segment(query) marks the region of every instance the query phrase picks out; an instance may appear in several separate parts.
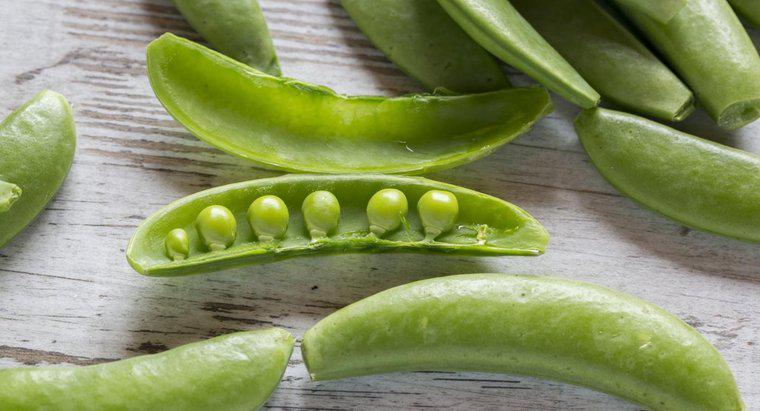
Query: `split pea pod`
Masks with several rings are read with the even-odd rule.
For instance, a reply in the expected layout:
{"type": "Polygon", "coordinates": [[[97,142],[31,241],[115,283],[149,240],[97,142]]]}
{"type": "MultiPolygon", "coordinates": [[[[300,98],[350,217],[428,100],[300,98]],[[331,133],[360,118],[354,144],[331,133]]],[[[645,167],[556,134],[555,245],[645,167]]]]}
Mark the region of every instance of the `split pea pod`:
{"type": "Polygon", "coordinates": [[[632,401],[653,410],[715,410],[740,411],[743,406],[732,372],[717,350],[698,332],[677,318],[658,307],[630,296],[589,284],[545,277],[493,274],[471,274],[422,280],[387,290],[354,303],[326,317],[305,333],[301,346],[304,360],[312,379],[317,381],[403,371],[479,371],[542,377],[588,387],[632,401]]]}
{"type": "Polygon", "coordinates": [[[273,76],[280,76],[281,72],[275,49],[270,36],[266,22],[257,0],[172,0],[177,8],[199,34],[205,38],[210,44],[223,54],[273,76]]]}
{"type": "Polygon", "coordinates": [[[455,96],[420,95],[395,98],[341,96],[328,89],[264,74],[190,41],[166,34],[148,46],[148,72],[155,94],[172,116],[198,138],[222,150],[266,168],[323,173],[351,173],[370,172],[418,174],[452,167],[481,158],[530,129],[534,123],[551,111],[552,107],[548,92],[538,88],[511,89],[471,95],[455,96]]]}
{"type": "Polygon", "coordinates": [[[733,7],[739,15],[740,15],[744,18],[755,27],[760,27],[760,2],[756,0],[729,0],[729,2],[733,7]]]}
{"type": "Polygon", "coordinates": [[[692,93],[669,68],[619,22],[593,0],[510,0],[512,4],[527,21],[607,100],[628,110],[668,121],[681,121],[694,110],[694,98],[692,93]]]}
{"type": "Polygon", "coordinates": [[[159,354],[140,356],[115,362],[76,368],[24,368],[0,370],[0,409],[19,411],[46,410],[71,411],[132,410],[136,411],[153,410],[254,410],[263,406],[282,378],[292,352],[295,339],[286,331],[274,328],[265,330],[234,333],[182,346],[159,354]]]}
{"type": "Polygon", "coordinates": [[[602,109],[583,112],[575,121],[576,131],[592,161],[603,176],[620,191],[645,206],[687,226],[751,242],[760,242],[760,156],[695,137],[643,118],[625,113],[602,109]]]}
{"type": "Polygon", "coordinates": [[[686,4],[686,0],[613,0],[618,3],[629,7],[642,13],[646,16],[662,23],[666,23],[674,17],[686,4]]]}
{"type": "Polygon", "coordinates": [[[475,93],[502,89],[508,87],[509,83],[495,59],[463,31],[434,0],[341,0],[341,4],[361,30],[385,55],[405,72],[431,90],[441,87],[457,93],[475,93]]]}
{"type": "Polygon", "coordinates": [[[218,270],[223,268],[316,254],[359,252],[392,252],[449,253],[463,255],[517,255],[534,256],[543,253],[548,243],[548,234],[539,222],[517,206],[475,191],[422,178],[379,175],[352,175],[292,175],[244,182],[210,189],[184,198],[168,205],[151,216],[138,227],[127,248],[127,260],[136,271],[147,276],[174,276],[218,270]],[[254,221],[248,218],[250,209],[263,195],[282,204],[266,216],[269,238],[263,238],[254,221]],[[225,210],[224,224],[217,224],[213,239],[226,247],[211,247],[208,233],[197,223],[210,207],[225,210]]]}
{"type": "Polygon", "coordinates": [[[720,127],[731,130],[739,128],[756,120],[760,115],[760,57],[747,33],[728,3],[724,0],[689,0],[684,8],[668,23],[661,23],[627,6],[621,6],[623,11],[669,62],[692,89],[701,105],[720,127]]]}

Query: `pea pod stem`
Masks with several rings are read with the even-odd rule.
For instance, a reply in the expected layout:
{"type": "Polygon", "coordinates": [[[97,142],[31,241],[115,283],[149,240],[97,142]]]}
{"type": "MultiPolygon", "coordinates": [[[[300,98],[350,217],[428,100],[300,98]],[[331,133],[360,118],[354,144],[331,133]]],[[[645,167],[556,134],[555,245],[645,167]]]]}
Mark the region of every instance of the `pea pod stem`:
{"type": "Polygon", "coordinates": [[[673,18],[685,7],[687,0],[613,0],[620,4],[631,8],[645,15],[649,18],[653,19],[661,23],[667,23],[673,18]]]}
{"type": "Polygon", "coordinates": [[[22,194],[21,188],[16,185],[0,180],[0,213],[7,212],[19,198],[22,194]]]}
{"type": "Polygon", "coordinates": [[[729,2],[737,13],[755,27],[760,29],[760,3],[756,0],[729,0],[729,2]]]}

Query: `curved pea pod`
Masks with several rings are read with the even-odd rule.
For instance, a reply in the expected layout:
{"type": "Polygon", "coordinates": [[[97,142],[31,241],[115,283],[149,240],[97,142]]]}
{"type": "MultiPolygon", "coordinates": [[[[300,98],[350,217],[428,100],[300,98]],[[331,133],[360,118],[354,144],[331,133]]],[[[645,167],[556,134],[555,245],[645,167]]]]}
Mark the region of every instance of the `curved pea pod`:
{"type": "Polygon", "coordinates": [[[0,409],[22,411],[55,409],[61,411],[140,410],[254,410],[263,406],[280,381],[292,352],[294,343],[293,337],[285,330],[275,328],[264,330],[234,333],[186,345],[158,354],[141,356],[115,362],[76,368],[24,368],[0,370],[0,409]]]}
{"type": "Polygon", "coordinates": [[[329,173],[381,172],[386,173],[421,173],[453,167],[485,156],[529,129],[539,119],[552,111],[551,101],[546,91],[538,88],[514,89],[464,96],[410,96],[395,98],[341,96],[328,89],[266,75],[195,43],[167,34],[148,46],[149,77],[156,95],[172,116],[198,138],[222,150],[266,168],[294,171],[329,173]]]}
{"type": "Polygon", "coordinates": [[[760,3],[756,0],[729,0],[729,2],[733,7],[736,12],[744,18],[755,27],[760,27],[760,3]]]}
{"type": "Polygon", "coordinates": [[[173,0],[176,7],[194,28],[202,36],[215,48],[222,53],[232,58],[273,76],[280,76],[281,72],[275,49],[270,36],[267,25],[257,0],[173,0]]]}
{"type": "Polygon", "coordinates": [[[646,36],[690,87],[694,92],[701,105],[720,127],[731,130],[739,128],[756,120],[760,115],[760,58],[751,40],[730,6],[725,0],[689,0],[686,5],[675,17],[665,24],[656,21],[630,7],[622,6],[622,10],[646,36]]]}
{"type": "Polygon", "coordinates": [[[593,0],[511,0],[512,4],[527,21],[607,100],[631,111],[669,121],[681,121],[694,111],[694,96],[678,77],[621,24],[593,0]]]}
{"type": "Polygon", "coordinates": [[[439,3],[458,24],[474,39],[487,50],[505,62],[522,71],[551,90],[573,103],[584,108],[595,107],[599,102],[600,96],[583,78],[518,12],[508,0],[438,0],[439,3]]]}
{"type": "Polygon", "coordinates": [[[31,223],[53,197],[63,182],[71,166],[76,146],[76,134],[70,106],[64,97],[52,91],[43,91],[12,114],[0,124],[0,248],[7,244],[11,239],[31,223]]]}
{"type": "Polygon", "coordinates": [[[589,284],[546,277],[492,274],[472,274],[429,279],[396,287],[356,302],[326,317],[305,333],[301,346],[305,363],[314,381],[402,371],[481,371],[542,377],[588,387],[630,400],[655,410],[742,410],[743,406],[733,375],[724,360],[711,344],[695,330],[662,309],[633,297],[589,284]]]}
{"type": "MultiPolygon", "coordinates": [[[[127,248],[127,260],[136,271],[147,276],[174,276],[218,270],[223,268],[274,261],[294,257],[318,254],[362,252],[389,252],[450,253],[462,255],[516,255],[535,256],[543,253],[548,243],[548,234],[539,222],[517,206],[475,191],[422,178],[381,175],[293,175],[249,181],[206,190],[171,203],[151,216],[138,227],[127,248]],[[277,241],[260,241],[247,223],[245,216],[251,202],[264,195],[279,197],[291,212],[287,231],[277,241]],[[196,216],[210,205],[221,205],[230,210],[238,222],[236,241],[224,251],[209,252],[194,228],[196,216]],[[458,210],[452,225],[441,232],[434,241],[427,238],[421,215],[424,211],[416,208],[420,199],[431,190],[445,192],[457,198],[458,210]],[[402,191],[409,207],[407,214],[402,212],[404,207],[397,207],[401,221],[400,227],[389,228],[379,236],[370,228],[378,215],[367,216],[368,204],[377,193],[389,189],[402,191]],[[164,244],[166,236],[179,227],[188,233],[190,246],[188,258],[176,260],[166,253],[164,244]],[[335,223],[336,206],[327,207],[329,212],[310,216],[302,214],[301,207],[307,198],[318,192],[328,192],[334,197],[340,221],[335,223]],[[308,226],[306,219],[312,219],[311,224],[318,223],[323,235],[312,241],[314,225],[308,226]]],[[[384,206],[395,207],[392,202],[384,202],[384,206]]]]}
{"type": "Polygon", "coordinates": [[[685,7],[687,0],[613,0],[618,3],[629,7],[661,23],[666,23],[672,19],[679,12],[685,7]]]}
{"type": "Polygon", "coordinates": [[[604,109],[585,111],[575,121],[576,131],[592,161],[604,177],[620,191],[645,206],[687,226],[751,242],[760,242],[760,157],[744,151],[738,150],[692,136],[637,116],[604,109]]]}
{"type": "Polygon", "coordinates": [[[457,93],[475,93],[503,89],[510,85],[497,62],[491,55],[469,37],[441,8],[434,0],[341,0],[341,4],[365,35],[391,60],[409,75],[431,90],[441,87],[457,93]]]}

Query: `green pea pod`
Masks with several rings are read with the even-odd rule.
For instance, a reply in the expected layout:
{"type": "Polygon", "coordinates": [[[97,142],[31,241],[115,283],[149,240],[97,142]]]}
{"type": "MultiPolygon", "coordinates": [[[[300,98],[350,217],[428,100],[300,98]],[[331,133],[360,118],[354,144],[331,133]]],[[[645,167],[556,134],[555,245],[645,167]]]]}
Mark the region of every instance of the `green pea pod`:
{"type": "Polygon", "coordinates": [[[733,7],[736,12],[744,18],[751,24],[756,27],[760,27],[760,1],[754,0],[729,0],[729,2],[733,7]]]}
{"type": "Polygon", "coordinates": [[[0,248],[7,244],[10,240],[32,222],[56,193],[68,173],[74,156],[76,141],[76,134],[70,106],[64,97],[51,91],[43,91],[12,114],[0,124],[0,248]]]}
{"type": "Polygon", "coordinates": [[[486,51],[469,37],[441,8],[434,0],[340,0],[343,6],[365,35],[391,60],[412,77],[419,81],[430,90],[442,87],[457,93],[475,93],[501,89],[509,87],[509,83],[495,59],[486,51]]]}
{"type": "Polygon", "coordinates": [[[684,8],[666,24],[662,24],[627,6],[622,7],[623,11],[665,57],[695,93],[699,102],[720,127],[731,130],[739,128],[756,120],[760,115],[760,58],[751,40],[726,0],[689,0],[684,8]]]}
{"type": "Polygon", "coordinates": [[[629,110],[668,121],[679,121],[685,119],[694,109],[694,96],[680,79],[621,24],[593,0],[511,0],[512,4],[527,21],[560,53],[575,67],[578,71],[605,99],[629,110]]]}
{"type": "Polygon", "coordinates": [[[254,410],[263,406],[280,381],[292,352],[294,339],[286,330],[274,329],[234,333],[186,345],[158,354],[141,356],[121,361],[78,368],[26,368],[0,370],[0,409],[15,411],[50,410],[66,411],[137,410],[254,410]]]}
{"type": "Polygon", "coordinates": [[[722,357],[706,339],[686,324],[660,308],[636,298],[594,285],[548,277],[490,274],[475,274],[428,279],[390,289],[350,305],[325,318],[305,333],[301,346],[305,363],[314,381],[401,371],[481,371],[542,377],[589,387],[639,403],[653,410],[742,410],[743,406],[733,375],[722,357]]]}
{"type": "Polygon", "coordinates": [[[731,148],[692,136],[637,116],[604,109],[583,112],[575,121],[576,131],[592,161],[605,178],[620,191],[647,207],[687,226],[751,242],[760,242],[760,157],[744,151],[731,148]]]}
{"type": "Polygon", "coordinates": [[[215,48],[226,55],[261,71],[274,76],[280,76],[281,72],[274,46],[269,33],[267,25],[257,0],[173,0],[176,7],[194,28],[200,34],[215,48]]]}
{"type": "Polygon", "coordinates": [[[562,56],[529,24],[507,0],[438,0],[439,3],[458,24],[474,39],[487,50],[505,62],[522,71],[553,91],[575,104],[584,108],[595,107],[599,102],[600,96],[562,56]]]}
{"type": "Polygon", "coordinates": [[[127,260],[138,273],[150,276],[173,276],[212,271],[228,267],[267,262],[293,257],[317,254],[363,252],[387,252],[450,253],[464,255],[538,255],[543,253],[548,243],[548,234],[539,222],[517,206],[475,191],[422,178],[380,175],[291,175],[232,184],[200,192],[171,203],[151,216],[137,228],[127,248],[127,260]],[[211,205],[223,206],[230,210],[238,223],[236,241],[224,251],[210,252],[202,241],[195,226],[196,216],[211,205]],[[253,201],[264,195],[278,197],[290,212],[286,231],[280,238],[261,241],[246,220],[246,213],[253,201]],[[420,199],[431,190],[443,191],[456,197],[458,209],[452,225],[443,228],[434,241],[426,238],[427,227],[423,226],[423,219],[431,220],[426,211],[416,207],[420,199]],[[314,242],[308,226],[300,207],[312,207],[303,201],[317,192],[329,192],[339,203],[339,221],[337,225],[330,218],[330,227],[314,242]],[[370,226],[376,222],[378,205],[367,208],[375,194],[387,189],[400,190],[407,200],[405,207],[395,207],[391,201],[384,201],[382,206],[396,209],[402,222],[401,227],[389,227],[379,236],[372,232],[370,226]],[[165,240],[176,228],[185,229],[189,238],[189,255],[177,260],[166,250],[165,240]]]}
{"type": "Polygon", "coordinates": [[[640,12],[646,16],[662,23],[666,23],[672,19],[679,12],[685,7],[687,0],[614,0],[618,3],[629,7],[640,12]]]}
{"type": "Polygon", "coordinates": [[[421,173],[453,167],[485,156],[529,129],[539,119],[552,111],[551,101],[546,91],[538,88],[514,89],[464,96],[441,96],[429,95],[394,98],[341,96],[328,89],[264,74],[190,41],[166,34],[148,46],[148,72],[155,94],[174,118],[200,139],[222,150],[267,168],[283,170],[328,173],[365,172],[401,173],[421,173]]]}

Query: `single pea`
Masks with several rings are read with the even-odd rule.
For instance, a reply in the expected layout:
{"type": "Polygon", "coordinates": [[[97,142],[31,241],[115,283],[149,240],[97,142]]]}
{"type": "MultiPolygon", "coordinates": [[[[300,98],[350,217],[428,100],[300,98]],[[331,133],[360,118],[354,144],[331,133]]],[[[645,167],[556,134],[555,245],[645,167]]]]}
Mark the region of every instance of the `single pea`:
{"type": "Polygon", "coordinates": [[[302,213],[308,230],[313,241],[325,237],[338,228],[340,216],[340,205],[338,200],[331,192],[325,191],[316,191],[307,196],[302,205],[302,213]]]}
{"type": "Polygon", "coordinates": [[[187,232],[183,229],[177,228],[168,233],[165,240],[165,250],[168,257],[175,261],[181,261],[185,259],[189,256],[189,240],[187,232]]]}
{"type": "Polygon", "coordinates": [[[199,213],[196,219],[196,225],[199,235],[206,245],[211,251],[218,251],[223,250],[232,245],[235,240],[237,231],[236,220],[231,211],[225,207],[220,205],[214,205],[206,208],[199,213]]]}
{"type": "Polygon", "coordinates": [[[433,240],[453,227],[458,215],[459,210],[458,201],[455,195],[448,191],[432,190],[424,194],[420,199],[418,203],[418,210],[427,239],[433,240]]]}
{"type": "Polygon", "coordinates": [[[270,242],[276,239],[282,238],[286,233],[289,221],[289,214],[287,206],[279,197],[272,195],[266,195],[256,199],[250,206],[247,212],[248,221],[257,237],[259,241],[266,242],[270,242]]]}
{"type": "Polygon", "coordinates": [[[378,237],[382,237],[386,233],[395,230],[400,227],[408,211],[408,202],[404,193],[397,189],[383,189],[374,194],[369,201],[367,208],[367,214],[370,226],[370,231],[378,237]]]}

